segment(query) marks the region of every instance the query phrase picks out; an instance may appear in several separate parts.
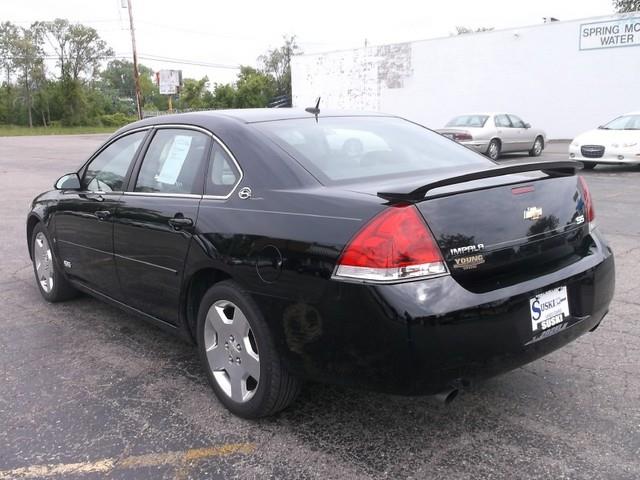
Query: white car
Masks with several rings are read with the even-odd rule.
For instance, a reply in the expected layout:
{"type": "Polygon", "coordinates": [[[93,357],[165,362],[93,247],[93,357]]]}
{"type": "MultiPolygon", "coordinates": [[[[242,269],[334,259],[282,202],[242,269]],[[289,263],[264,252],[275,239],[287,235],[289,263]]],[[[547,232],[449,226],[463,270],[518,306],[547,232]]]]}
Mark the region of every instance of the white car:
{"type": "Polygon", "coordinates": [[[616,118],[608,123],[593,130],[588,131],[577,136],[569,146],[569,158],[581,161],[586,169],[592,169],[597,164],[640,164],[640,112],[632,112],[616,118]]]}

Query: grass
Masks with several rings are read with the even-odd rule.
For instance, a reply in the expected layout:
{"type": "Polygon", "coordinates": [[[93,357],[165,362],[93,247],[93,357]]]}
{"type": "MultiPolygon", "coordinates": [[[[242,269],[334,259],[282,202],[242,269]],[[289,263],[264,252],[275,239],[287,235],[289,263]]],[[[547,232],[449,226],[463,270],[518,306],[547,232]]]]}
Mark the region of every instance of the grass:
{"type": "Polygon", "coordinates": [[[0,137],[7,136],[19,136],[42,135],[69,135],[80,134],[113,133],[118,127],[102,127],[98,126],[94,127],[89,126],[71,127],[62,127],[58,126],[54,127],[44,127],[40,126],[31,128],[22,126],[10,125],[0,125],[0,137]]]}

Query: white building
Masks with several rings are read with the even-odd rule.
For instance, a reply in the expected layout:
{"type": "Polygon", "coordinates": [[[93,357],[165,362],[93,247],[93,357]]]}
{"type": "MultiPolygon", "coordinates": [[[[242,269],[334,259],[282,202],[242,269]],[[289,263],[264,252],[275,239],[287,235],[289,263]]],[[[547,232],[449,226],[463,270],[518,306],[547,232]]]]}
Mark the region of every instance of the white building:
{"type": "Polygon", "coordinates": [[[312,106],[318,96],[322,97],[321,108],[342,108],[377,111],[400,115],[433,128],[441,127],[456,114],[485,111],[504,111],[514,113],[533,125],[543,127],[551,139],[570,139],[580,132],[598,126],[627,111],[640,110],[640,13],[542,24],[527,27],[325,53],[295,56],[292,60],[293,105],[299,107],[312,106]]]}

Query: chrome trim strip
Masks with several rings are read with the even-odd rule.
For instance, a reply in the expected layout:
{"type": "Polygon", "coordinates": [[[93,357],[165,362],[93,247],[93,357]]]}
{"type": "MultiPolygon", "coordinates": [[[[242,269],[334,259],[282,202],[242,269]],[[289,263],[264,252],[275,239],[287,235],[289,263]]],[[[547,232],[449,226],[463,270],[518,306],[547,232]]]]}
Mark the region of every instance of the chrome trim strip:
{"type": "Polygon", "coordinates": [[[90,250],[111,256],[113,255],[113,252],[109,252],[98,249],[84,245],[75,243],[67,240],[57,238],[57,243],[63,243],[82,248],[90,250]]]}
{"type": "Polygon", "coordinates": [[[121,259],[143,264],[149,266],[168,271],[174,274],[176,274],[179,272],[177,270],[162,266],[148,262],[128,257],[118,254],[114,254],[115,257],[121,259]]]}
{"type": "Polygon", "coordinates": [[[184,198],[201,199],[203,195],[191,194],[179,194],[173,193],[151,192],[123,192],[123,195],[128,196],[142,196],[163,197],[184,198]]]}

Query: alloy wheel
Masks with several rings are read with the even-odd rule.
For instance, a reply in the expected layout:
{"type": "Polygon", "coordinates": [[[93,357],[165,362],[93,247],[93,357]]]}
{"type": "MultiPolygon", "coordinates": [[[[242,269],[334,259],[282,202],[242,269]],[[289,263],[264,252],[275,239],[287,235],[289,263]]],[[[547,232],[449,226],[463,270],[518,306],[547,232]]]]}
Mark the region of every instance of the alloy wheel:
{"type": "Polygon", "coordinates": [[[33,257],[35,264],[36,272],[38,281],[42,289],[45,293],[49,293],[52,291],[54,282],[54,268],[52,254],[48,241],[43,232],[38,232],[34,241],[33,257]]]}
{"type": "Polygon", "coordinates": [[[497,159],[499,155],[499,151],[498,144],[494,141],[492,141],[489,146],[488,155],[492,160],[496,160],[497,159]]]}
{"type": "Polygon", "coordinates": [[[222,391],[232,400],[239,403],[244,403],[250,400],[257,390],[260,378],[260,363],[256,340],[250,325],[245,315],[238,306],[228,300],[219,300],[211,306],[206,316],[204,332],[204,341],[207,360],[216,382],[222,391]]]}
{"type": "Polygon", "coordinates": [[[541,154],[542,150],[542,143],[540,139],[539,138],[535,140],[533,151],[534,150],[534,155],[538,156],[541,154]]]}

